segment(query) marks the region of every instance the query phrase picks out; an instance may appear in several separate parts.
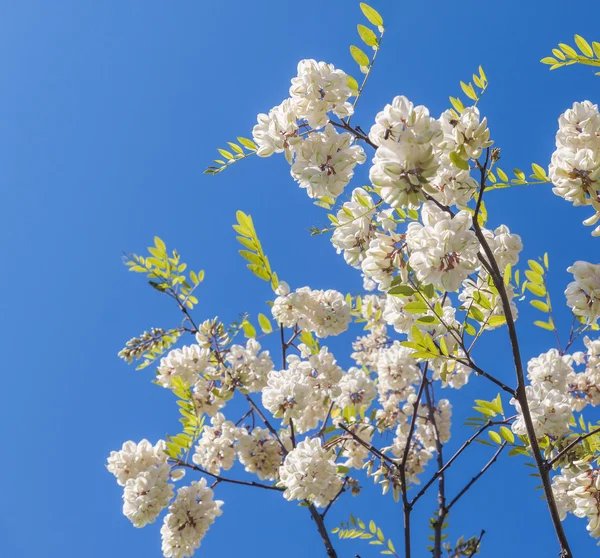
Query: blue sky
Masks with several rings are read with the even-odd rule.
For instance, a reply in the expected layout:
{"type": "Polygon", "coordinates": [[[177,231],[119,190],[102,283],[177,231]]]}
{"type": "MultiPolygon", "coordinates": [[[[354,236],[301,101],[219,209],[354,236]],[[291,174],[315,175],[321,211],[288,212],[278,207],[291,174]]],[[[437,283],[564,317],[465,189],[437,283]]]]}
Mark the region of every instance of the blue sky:
{"type": "MultiPolygon", "coordinates": [[[[194,267],[207,270],[196,317],[203,319],[217,315],[230,322],[242,311],[262,312],[270,291],[244,268],[231,228],[236,208],[252,214],[274,268],[294,286],[357,291],[360,280],[333,251],[326,237],[310,238],[305,229],[327,219],[292,182],[283,159],[247,160],[215,178],[201,174],[219,148],[239,134],[248,136],[257,115],[284,99],[298,60],[315,57],[357,74],[347,46],[357,42],[356,25],[362,18],[357,1],[251,2],[60,0],[53,2],[23,0],[0,5],[0,123],[0,186],[3,194],[0,222],[5,253],[0,306],[5,363],[0,401],[3,446],[0,530],[6,555],[22,558],[160,556],[159,524],[136,531],[121,514],[121,490],[103,467],[107,454],[128,439],[157,439],[178,428],[173,396],[151,384],[152,371],[135,372],[115,356],[126,340],[151,327],[172,327],[180,322],[175,309],[120,264],[122,251],[142,251],[158,234],[194,267]]],[[[575,32],[593,41],[600,7],[588,4],[585,18],[565,18],[563,1],[482,3],[468,0],[452,7],[440,0],[417,2],[373,1],[384,17],[388,30],[381,55],[354,122],[368,128],[375,113],[399,93],[439,114],[480,63],[491,81],[481,105],[507,169],[536,162],[545,166],[553,149],[557,116],[576,100],[598,101],[599,80],[590,68],[574,67],[551,73],[538,62],[559,41],[570,42],[575,32]]],[[[505,458],[451,515],[451,540],[486,529],[483,556],[517,556],[555,556],[557,548],[547,513],[521,460],[505,458]]],[[[227,504],[203,544],[198,556],[279,556],[284,548],[287,558],[323,555],[306,510],[287,503],[277,494],[221,486],[218,494],[227,504]]],[[[525,260],[549,251],[555,306],[562,304],[567,266],[578,258],[595,261],[598,244],[579,223],[586,215],[552,194],[549,186],[490,193],[488,205],[493,226],[505,222],[525,239],[525,260]]],[[[346,498],[330,513],[331,528],[351,512],[375,521],[401,546],[399,507],[370,488],[358,499],[346,498]]],[[[504,333],[494,333],[479,350],[478,359],[512,384],[512,372],[504,333]]],[[[536,312],[524,305],[518,325],[527,359],[551,347],[552,335],[530,326],[536,312]]],[[[477,448],[462,459],[448,482],[452,494],[488,459],[487,450],[477,448]]],[[[452,393],[456,425],[468,415],[474,396],[493,397],[496,391],[475,380],[461,394],[452,393]]],[[[580,520],[568,520],[567,529],[577,557],[598,552],[580,520]]],[[[425,556],[426,517],[433,509],[433,500],[424,500],[414,534],[415,556],[425,556]]],[[[357,543],[340,545],[340,556],[377,556],[371,547],[357,543]]],[[[332,342],[342,356],[352,337],[332,342]]],[[[353,182],[358,186],[367,179],[366,164],[353,182]]],[[[561,310],[565,331],[569,315],[561,310]]]]}

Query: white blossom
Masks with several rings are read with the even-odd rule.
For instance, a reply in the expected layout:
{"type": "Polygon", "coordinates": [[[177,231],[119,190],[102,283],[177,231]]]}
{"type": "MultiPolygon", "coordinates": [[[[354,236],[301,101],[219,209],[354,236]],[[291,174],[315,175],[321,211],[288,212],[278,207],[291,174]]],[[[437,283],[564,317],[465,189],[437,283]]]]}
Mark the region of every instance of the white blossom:
{"type": "Polygon", "coordinates": [[[364,371],[353,366],[341,379],[338,385],[341,392],[335,399],[336,405],[343,409],[346,407],[353,406],[357,409],[364,408],[368,408],[376,396],[377,391],[374,383],[364,371]]]}
{"type": "Polygon", "coordinates": [[[600,315],[600,265],[597,265],[582,261],[577,261],[566,270],[574,275],[574,281],[570,283],[565,291],[568,305],[576,316],[580,316],[590,322],[595,322],[600,315]]]}
{"type": "Polygon", "coordinates": [[[298,75],[291,80],[290,95],[296,106],[298,118],[306,120],[312,129],[320,128],[326,125],[328,120],[327,113],[331,111],[340,118],[345,118],[353,113],[353,108],[347,99],[353,94],[348,84],[348,76],[341,70],[335,69],[333,65],[309,59],[298,62],[298,75]]]}
{"type": "Polygon", "coordinates": [[[238,345],[232,345],[226,356],[226,361],[232,366],[228,371],[227,383],[233,383],[234,385],[250,392],[259,392],[266,384],[268,374],[273,368],[273,364],[268,351],[260,352],[261,346],[255,339],[249,339],[245,347],[238,345]]]}
{"type": "Polygon", "coordinates": [[[365,253],[373,236],[375,227],[371,224],[375,213],[375,206],[371,197],[363,188],[355,188],[350,201],[345,202],[337,214],[337,220],[331,241],[338,253],[343,252],[345,261],[353,267],[360,267],[360,263],[364,258],[365,253]]]}
{"type": "Polygon", "coordinates": [[[161,359],[157,372],[157,381],[165,387],[172,388],[172,378],[181,378],[187,385],[193,385],[198,377],[206,371],[213,368],[209,366],[210,358],[210,350],[195,344],[190,346],[185,346],[180,349],[171,350],[166,356],[161,359]]]}
{"type": "Polygon", "coordinates": [[[261,157],[267,157],[275,153],[285,152],[287,160],[290,164],[293,151],[293,146],[301,141],[297,136],[298,126],[297,121],[298,117],[296,104],[290,99],[286,99],[279,105],[271,109],[268,114],[259,114],[257,117],[257,123],[254,127],[252,132],[254,141],[258,147],[257,151],[257,155],[261,157]]]}
{"type": "Polygon", "coordinates": [[[449,291],[456,291],[464,279],[478,268],[479,263],[477,257],[479,249],[479,243],[474,233],[471,229],[472,222],[471,215],[465,211],[458,212],[454,217],[436,206],[433,202],[427,202],[423,207],[421,213],[423,224],[412,222],[407,226],[406,241],[410,254],[409,263],[416,273],[419,281],[437,286],[449,291]]]}
{"type": "Polygon", "coordinates": [[[170,466],[164,463],[157,467],[153,467],[138,474],[135,478],[131,478],[126,481],[123,496],[123,514],[131,521],[134,526],[139,528],[154,522],[162,510],[167,507],[173,496],[173,485],[168,483],[170,476],[170,466]]]}
{"type": "Polygon", "coordinates": [[[490,147],[493,143],[490,139],[490,133],[487,127],[487,119],[480,120],[480,114],[477,107],[466,107],[458,117],[453,111],[449,110],[443,113],[440,118],[446,144],[446,149],[456,152],[460,157],[466,160],[471,159],[477,159],[485,148],[490,147]]]}
{"type": "Polygon", "coordinates": [[[256,427],[250,432],[244,429],[239,429],[237,438],[236,449],[239,460],[245,467],[246,471],[257,475],[260,480],[276,480],[278,477],[278,470],[281,463],[283,453],[279,441],[272,436],[266,428],[256,427]]]}
{"type": "Polygon", "coordinates": [[[222,469],[227,470],[233,466],[236,457],[235,442],[238,432],[238,430],[232,422],[225,419],[223,413],[217,413],[211,420],[211,425],[205,425],[192,457],[193,462],[213,474],[219,474],[222,469]]]}
{"type": "Polygon", "coordinates": [[[309,197],[314,198],[328,197],[335,198],[341,194],[354,175],[354,166],[364,163],[366,156],[361,146],[354,144],[354,136],[346,132],[338,134],[332,125],[328,123],[323,132],[313,132],[296,147],[296,156],[291,168],[292,177],[299,183],[300,187],[305,188],[309,197]]]}
{"type": "Polygon", "coordinates": [[[322,338],[332,335],[338,335],[346,330],[351,319],[349,307],[342,294],[334,290],[323,291],[319,290],[312,290],[308,287],[303,287],[289,294],[277,297],[272,308],[272,312],[274,319],[285,327],[293,327],[297,325],[301,329],[312,332],[322,338]]]}
{"type": "Polygon", "coordinates": [[[406,254],[404,248],[404,235],[400,235],[393,232],[385,233],[376,233],[370,242],[364,258],[361,265],[365,277],[375,281],[379,289],[384,291],[390,288],[394,276],[397,272],[401,278],[406,281],[407,273],[407,267],[406,254]]]}
{"type": "Polygon", "coordinates": [[[279,484],[285,488],[284,497],[288,500],[308,500],[318,507],[324,507],[334,499],[342,485],[342,480],[338,474],[333,451],[324,449],[319,438],[309,439],[307,438],[297,444],[296,448],[289,452],[279,470],[280,480],[279,484]]]}
{"type": "Polygon", "coordinates": [[[158,468],[167,462],[166,445],[164,441],[160,440],[153,446],[148,440],[144,439],[137,444],[131,440],[124,443],[121,450],[117,451],[112,451],[108,459],[107,470],[115,476],[119,485],[124,487],[128,480],[133,479],[140,473],[148,470],[152,468],[158,468]]]}
{"type": "Polygon", "coordinates": [[[222,515],[221,507],[224,502],[214,499],[213,491],[208,486],[204,477],[190,485],[179,489],[176,498],[169,507],[169,512],[166,516],[161,530],[163,555],[168,558],[184,558],[191,557],[199,547],[210,526],[218,516],[222,515]]]}

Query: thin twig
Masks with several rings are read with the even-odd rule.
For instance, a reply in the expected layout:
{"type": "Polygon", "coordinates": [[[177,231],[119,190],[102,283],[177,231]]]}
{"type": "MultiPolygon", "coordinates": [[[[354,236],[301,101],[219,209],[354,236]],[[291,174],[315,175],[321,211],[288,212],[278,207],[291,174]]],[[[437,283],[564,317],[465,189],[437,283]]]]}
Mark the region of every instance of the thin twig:
{"type": "Polygon", "coordinates": [[[583,435],[581,435],[576,438],[570,443],[553,458],[547,462],[546,468],[549,470],[559,460],[579,443],[589,437],[595,434],[600,432],[600,427],[583,435]]]}

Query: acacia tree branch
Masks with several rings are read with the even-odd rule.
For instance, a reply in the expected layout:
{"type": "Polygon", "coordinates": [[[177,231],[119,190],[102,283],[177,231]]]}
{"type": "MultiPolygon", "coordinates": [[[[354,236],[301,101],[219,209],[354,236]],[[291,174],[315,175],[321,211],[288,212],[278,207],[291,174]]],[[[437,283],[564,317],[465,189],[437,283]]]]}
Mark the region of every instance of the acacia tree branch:
{"type": "Polygon", "coordinates": [[[314,504],[307,502],[310,513],[317,526],[318,531],[320,535],[326,550],[328,558],[337,558],[337,554],[334,548],[326,528],[323,517],[319,513],[314,505],[314,504]]]}
{"type": "Polygon", "coordinates": [[[429,382],[425,391],[429,417],[434,429],[436,449],[436,456],[439,473],[438,492],[438,514],[433,525],[434,529],[434,541],[433,558],[442,558],[442,533],[444,521],[447,514],[445,490],[445,482],[443,454],[443,445],[440,439],[439,432],[435,417],[436,407],[433,392],[433,386],[429,382]]]}
{"type": "Polygon", "coordinates": [[[271,490],[283,492],[286,489],[272,485],[267,485],[251,481],[245,481],[223,477],[212,473],[200,467],[178,459],[173,460],[174,464],[180,466],[188,468],[214,478],[218,482],[222,482],[254,487],[271,490]]]}
{"type": "Polygon", "coordinates": [[[344,479],[342,486],[336,495],[327,506],[323,512],[321,513],[321,517],[324,519],[330,509],[337,500],[346,490],[347,485],[348,481],[349,480],[347,476],[344,479]]]}
{"type": "MultiPolygon", "coordinates": [[[[572,554],[560,517],[551,484],[547,468],[538,443],[525,390],[525,377],[523,369],[518,338],[510,304],[501,271],[499,269],[493,253],[482,230],[476,217],[473,222],[475,233],[489,263],[489,271],[495,286],[500,295],[511,344],[517,380],[516,398],[520,405],[534,459],[541,478],[545,496],[553,524],[561,549],[561,558],[572,558],[572,554]]],[[[477,206],[480,207],[486,186],[486,173],[488,158],[486,156],[486,163],[479,166],[481,174],[477,206]]]]}
{"type": "Polygon", "coordinates": [[[447,514],[451,509],[460,499],[472,486],[488,469],[492,466],[499,456],[504,449],[507,443],[503,442],[493,456],[479,472],[474,476],[448,505],[446,509],[447,514]]]}
{"type": "Polygon", "coordinates": [[[481,543],[482,538],[485,534],[485,530],[482,530],[478,539],[477,540],[475,545],[473,549],[469,554],[469,558],[470,558],[476,554],[481,543]]]}

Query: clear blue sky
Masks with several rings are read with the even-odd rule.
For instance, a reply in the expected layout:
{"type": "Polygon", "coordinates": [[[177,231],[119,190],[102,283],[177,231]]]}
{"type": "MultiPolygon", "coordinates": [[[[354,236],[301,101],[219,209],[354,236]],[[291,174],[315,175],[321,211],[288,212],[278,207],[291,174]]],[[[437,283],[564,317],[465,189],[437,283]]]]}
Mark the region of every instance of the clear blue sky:
{"type": "MultiPolygon", "coordinates": [[[[360,279],[335,254],[326,237],[309,238],[306,227],[325,223],[325,216],[290,179],[284,159],[249,160],[214,178],[201,174],[220,146],[237,135],[249,135],[256,113],[266,111],[285,96],[298,59],[323,59],[357,75],[347,47],[357,41],[355,24],[362,20],[357,0],[224,2],[135,0],[19,1],[0,6],[0,179],[4,267],[0,305],[4,362],[0,406],[3,446],[0,527],[4,555],[19,558],[160,556],[159,524],[136,531],[121,513],[121,490],[103,467],[107,454],[128,439],[156,439],[177,428],[175,403],[169,393],[150,384],[152,371],[135,372],[116,358],[124,341],[152,326],[170,327],[180,323],[176,310],[121,265],[121,251],[141,251],[157,233],[197,268],[207,269],[197,316],[233,320],[240,311],[262,312],[270,291],[245,270],[230,226],[237,208],[252,214],[274,268],[294,285],[357,291],[360,279]]],[[[599,100],[600,79],[588,68],[574,67],[551,73],[538,62],[558,41],[571,41],[574,32],[599,41],[600,4],[587,3],[584,17],[569,17],[565,3],[556,0],[488,2],[373,2],[385,18],[389,33],[355,122],[368,129],[374,113],[399,93],[439,114],[459,91],[458,84],[483,63],[491,85],[481,104],[506,168],[537,162],[545,166],[553,149],[557,116],[576,100],[599,100]]],[[[451,540],[486,529],[483,556],[554,556],[558,549],[544,505],[520,459],[505,458],[451,516],[451,540]]],[[[284,556],[291,558],[324,555],[306,511],[284,501],[279,495],[221,486],[224,513],[204,540],[199,557],[284,556]]],[[[579,223],[588,213],[572,208],[544,187],[489,194],[491,225],[505,222],[524,237],[526,259],[550,251],[554,304],[562,305],[567,266],[578,258],[596,260],[598,243],[579,223]]],[[[330,515],[331,526],[364,507],[400,547],[400,508],[370,489],[359,499],[345,498],[330,515]]],[[[539,316],[525,305],[518,321],[527,359],[551,347],[552,336],[529,325],[539,316]]],[[[479,360],[513,383],[505,336],[498,332],[479,350],[479,360]]],[[[493,398],[495,391],[475,379],[460,395],[452,391],[457,426],[468,415],[475,394],[493,398]]],[[[485,447],[465,456],[449,480],[452,494],[488,459],[485,447]]],[[[580,519],[566,522],[576,557],[598,553],[580,519]]],[[[426,516],[434,509],[432,500],[423,502],[414,536],[416,557],[425,556],[426,516]]],[[[341,556],[377,556],[373,548],[358,542],[340,545],[341,556]]],[[[341,356],[351,340],[348,336],[333,343],[341,356]]],[[[366,164],[353,184],[366,180],[366,164]]]]}

